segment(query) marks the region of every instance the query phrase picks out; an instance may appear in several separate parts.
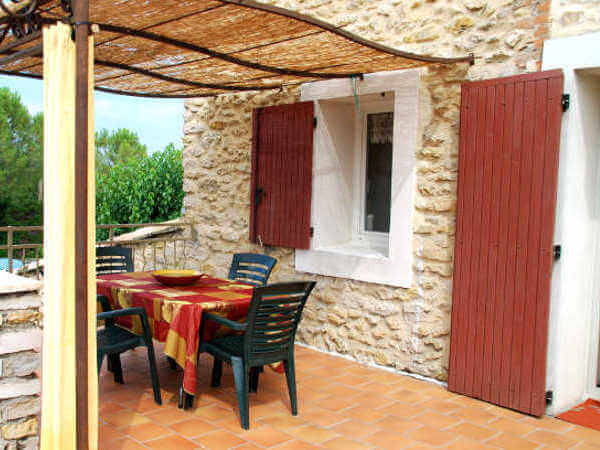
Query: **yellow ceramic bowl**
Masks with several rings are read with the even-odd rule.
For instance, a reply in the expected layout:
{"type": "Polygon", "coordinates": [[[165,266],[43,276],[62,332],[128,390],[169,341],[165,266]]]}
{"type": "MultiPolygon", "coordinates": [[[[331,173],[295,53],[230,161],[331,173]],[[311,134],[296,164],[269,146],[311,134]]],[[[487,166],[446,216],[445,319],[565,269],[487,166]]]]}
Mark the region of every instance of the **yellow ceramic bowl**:
{"type": "Polygon", "coordinates": [[[152,272],[152,276],[160,283],[169,286],[185,286],[194,284],[200,279],[207,276],[206,274],[193,270],[161,270],[152,272]]]}

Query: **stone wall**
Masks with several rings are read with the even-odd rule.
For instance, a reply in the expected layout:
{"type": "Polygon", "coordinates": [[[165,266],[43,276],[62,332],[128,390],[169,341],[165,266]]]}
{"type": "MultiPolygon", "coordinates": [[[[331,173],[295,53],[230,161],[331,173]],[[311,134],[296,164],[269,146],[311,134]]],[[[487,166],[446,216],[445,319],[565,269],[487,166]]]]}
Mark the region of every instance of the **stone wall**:
{"type": "Polygon", "coordinates": [[[42,318],[41,308],[42,302],[40,293],[41,285],[39,281],[23,278],[0,271],[0,450],[37,449],[39,442],[38,436],[40,405],[40,381],[37,374],[40,368],[41,330],[40,326],[42,318]]]}
{"type": "Polygon", "coordinates": [[[196,268],[225,276],[233,252],[241,251],[266,251],[279,259],[272,281],[306,278],[318,280],[318,284],[307,306],[298,340],[321,349],[348,355],[361,361],[389,366],[440,380],[446,380],[449,348],[452,272],[458,156],[458,130],[461,81],[516,74],[539,69],[543,41],[550,33],[550,1],[465,0],[461,1],[341,0],[270,0],[273,4],[302,12],[341,26],[364,37],[404,50],[439,56],[457,56],[472,52],[476,55],[476,65],[431,66],[421,71],[421,146],[416,149],[416,175],[413,248],[415,258],[413,286],[407,289],[294,272],[293,250],[277,248],[260,249],[248,242],[251,133],[252,108],[299,101],[299,90],[291,88],[278,92],[247,93],[187,101],[185,111],[184,162],[185,219],[197,222],[197,245],[193,253],[196,268]]]}
{"type": "Polygon", "coordinates": [[[551,34],[553,38],[577,35],[589,32],[600,31],[600,0],[553,0],[551,9],[552,21],[551,34]]]}

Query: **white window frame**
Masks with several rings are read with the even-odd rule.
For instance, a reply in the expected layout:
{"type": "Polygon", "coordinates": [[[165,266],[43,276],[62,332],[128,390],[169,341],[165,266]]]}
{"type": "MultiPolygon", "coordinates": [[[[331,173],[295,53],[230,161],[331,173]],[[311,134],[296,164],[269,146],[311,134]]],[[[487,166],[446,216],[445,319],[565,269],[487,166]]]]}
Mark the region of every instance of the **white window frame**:
{"type": "Polygon", "coordinates": [[[355,82],[348,79],[339,79],[305,84],[301,86],[301,101],[315,101],[315,111],[318,121],[315,137],[313,161],[311,224],[315,229],[309,250],[295,250],[295,267],[297,271],[408,288],[412,287],[413,269],[413,244],[412,221],[414,205],[415,153],[420,143],[419,90],[421,68],[408,70],[385,72],[365,75],[363,80],[355,82]],[[341,111],[338,106],[333,106],[344,99],[383,92],[394,92],[394,149],[392,166],[392,199],[389,238],[386,255],[376,249],[356,247],[349,237],[354,226],[351,208],[356,208],[348,187],[354,180],[348,170],[346,157],[340,153],[346,146],[347,135],[343,127],[347,127],[353,142],[349,151],[356,147],[356,124],[348,116],[342,121],[335,111],[341,111]]]}

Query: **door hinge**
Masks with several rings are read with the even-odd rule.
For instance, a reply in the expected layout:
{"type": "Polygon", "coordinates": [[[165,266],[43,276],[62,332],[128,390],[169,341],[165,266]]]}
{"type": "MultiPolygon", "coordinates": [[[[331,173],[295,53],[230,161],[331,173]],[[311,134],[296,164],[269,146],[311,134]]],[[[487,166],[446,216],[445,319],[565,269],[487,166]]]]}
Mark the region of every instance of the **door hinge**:
{"type": "Polygon", "coordinates": [[[546,391],[545,396],[546,405],[551,405],[553,401],[553,391],[546,391]]]}
{"type": "Polygon", "coordinates": [[[311,238],[314,237],[314,227],[310,227],[310,236],[311,238]]]}
{"type": "Polygon", "coordinates": [[[314,128],[317,128],[318,121],[317,117],[314,117],[313,120],[313,124],[314,128]]]}
{"type": "Polygon", "coordinates": [[[562,251],[562,246],[559,244],[553,246],[553,257],[554,261],[558,261],[561,257],[562,251]]]}
{"type": "Polygon", "coordinates": [[[563,111],[564,112],[565,112],[569,109],[570,105],[570,94],[563,94],[562,96],[561,103],[563,111]]]}

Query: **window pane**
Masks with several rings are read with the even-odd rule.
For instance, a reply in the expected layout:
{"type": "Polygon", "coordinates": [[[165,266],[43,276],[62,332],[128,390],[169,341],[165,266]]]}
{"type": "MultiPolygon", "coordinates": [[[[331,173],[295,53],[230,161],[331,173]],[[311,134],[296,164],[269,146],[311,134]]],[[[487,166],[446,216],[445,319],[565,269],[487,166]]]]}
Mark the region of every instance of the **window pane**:
{"type": "Polygon", "coordinates": [[[366,231],[371,231],[389,233],[390,225],[392,160],[393,148],[393,112],[386,113],[367,114],[366,170],[365,195],[365,215],[364,222],[366,231]]]}

